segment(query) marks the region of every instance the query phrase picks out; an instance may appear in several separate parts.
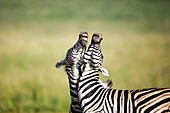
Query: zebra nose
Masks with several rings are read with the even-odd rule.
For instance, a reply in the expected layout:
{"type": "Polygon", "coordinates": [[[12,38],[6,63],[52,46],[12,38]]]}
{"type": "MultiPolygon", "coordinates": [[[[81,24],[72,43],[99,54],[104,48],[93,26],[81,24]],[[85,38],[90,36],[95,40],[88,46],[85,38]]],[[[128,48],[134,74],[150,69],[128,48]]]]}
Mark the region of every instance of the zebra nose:
{"type": "Polygon", "coordinates": [[[82,39],[86,41],[87,41],[87,38],[89,37],[83,37],[82,39]]]}
{"type": "Polygon", "coordinates": [[[88,34],[82,34],[82,37],[84,37],[88,38],[88,34]]]}

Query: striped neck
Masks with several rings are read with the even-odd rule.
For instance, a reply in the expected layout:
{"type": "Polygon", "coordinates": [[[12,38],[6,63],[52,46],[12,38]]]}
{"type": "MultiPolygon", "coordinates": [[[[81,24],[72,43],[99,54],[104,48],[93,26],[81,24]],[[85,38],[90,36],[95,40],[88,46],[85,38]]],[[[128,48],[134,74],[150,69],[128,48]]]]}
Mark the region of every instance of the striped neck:
{"type": "Polygon", "coordinates": [[[81,60],[86,48],[86,46],[82,46],[80,42],[78,40],[77,42],[68,52],[66,59],[67,59],[66,68],[65,67],[68,76],[69,82],[70,92],[71,100],[71,104],[70,111],[78,113],[81,113],[81,109],[78,98],[78,82],[81,72],[81,68],[82,62],[81,60]]]}

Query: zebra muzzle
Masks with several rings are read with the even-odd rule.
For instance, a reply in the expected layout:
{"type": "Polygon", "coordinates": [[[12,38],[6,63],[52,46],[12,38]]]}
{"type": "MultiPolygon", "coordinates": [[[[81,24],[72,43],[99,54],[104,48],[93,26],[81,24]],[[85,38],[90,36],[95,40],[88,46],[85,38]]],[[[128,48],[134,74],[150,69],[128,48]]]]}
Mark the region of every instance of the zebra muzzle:
{"type": "Polygon", "coordinates": [[[88,40],[83,40],[82,38],[81,43],[83,46],[86,46],[88,42],[86,41],[88,40]]]}

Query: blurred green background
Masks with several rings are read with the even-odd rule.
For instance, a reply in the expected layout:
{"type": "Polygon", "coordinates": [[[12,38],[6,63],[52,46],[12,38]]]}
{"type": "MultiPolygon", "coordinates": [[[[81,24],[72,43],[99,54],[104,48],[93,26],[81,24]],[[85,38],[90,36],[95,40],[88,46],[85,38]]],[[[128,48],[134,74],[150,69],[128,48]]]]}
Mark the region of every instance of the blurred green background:
{"type": "Polygon", "coordinates": [[[110,75],[109,77],[104,77],[101,73],[100,78],[104,81],[110,78],[113,82],[113,88],[118,89],[134,89],[156,87],[170,87],[170,6],[170,1],[166,0],[100,0],[28,0],[0,0],[0,112],[19,112],[23,113],[40,112],[55,112],[57,113],[69,111],[70,101],[68,82],[67,75],[63,67],[59,69],[55,69],[56,62],[64,59],[67,51],[70,47],[74,45],[78,38],[78,35],[81,30],[87,30],[90,36],[89,41],[90,42],[92,34],[96,32],[102,33],[104,39],[102,43],[102,49],[104,57],[103,67],[107,69],[110,75]]]}

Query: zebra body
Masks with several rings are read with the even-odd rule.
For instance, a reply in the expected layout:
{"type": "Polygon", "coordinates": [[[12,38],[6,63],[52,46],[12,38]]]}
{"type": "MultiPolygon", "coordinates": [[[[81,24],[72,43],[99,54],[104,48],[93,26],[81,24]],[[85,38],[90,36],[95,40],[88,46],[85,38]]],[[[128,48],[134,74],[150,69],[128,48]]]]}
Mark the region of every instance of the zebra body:
{"type": "Polygon", "coordinates": [[[68,50],[66,57],[67,58],[61,61],[57,62],[56,67],[58,68],[62,66],[63,65],[67,66],[65,68],[65,69],[67,73],[69,81],[70,92],[71,100],[70,113],[82,113],[82,111],[79,103],[78,96],[78,83],[79,77],[81,73],[81,66],[83,62],[82,59],[83,61],[82,57],[86,49],[87,40],[88,36],[88,34],[85,30],[85,32],[81,32],[79,36],[79,40],[77,42],[73,47],[68,50]]]}
{"type": "Polygon", "coordinates": [[[92,42],[89,47],[87,51],[84,55],[84,64],[82,76],[80,76],[80,80],[78,84],[78,93],[79,99],[83,113],[153,113],[170,112],[170,89],[166,88],[153,88],[149,89],[131,90],[122,90],[110,89],[108,85],[108,87],[104,87],[101,83],[99,79],[99,71],[101,67],[103,59],[103,56],[101,50],[100,43],[102,39],[102,38],[101,34],[95,33],[92,38],[92,42]]]}

